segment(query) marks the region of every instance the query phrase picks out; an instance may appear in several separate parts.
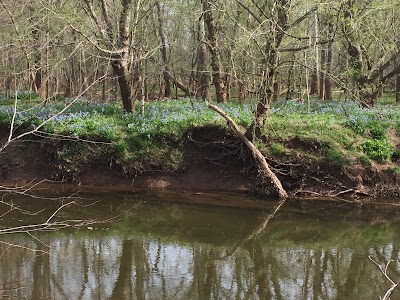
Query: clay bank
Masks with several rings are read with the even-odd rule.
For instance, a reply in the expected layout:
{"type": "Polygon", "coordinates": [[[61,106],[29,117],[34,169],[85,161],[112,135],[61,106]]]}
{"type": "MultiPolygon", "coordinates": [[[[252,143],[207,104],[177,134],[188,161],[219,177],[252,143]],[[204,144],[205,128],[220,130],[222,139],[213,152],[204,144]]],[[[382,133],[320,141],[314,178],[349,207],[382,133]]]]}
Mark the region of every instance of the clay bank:
{"type": "MultiPolygon", "coordinates": [[[[151,102],[144,113],[123,114],[116,104],[89,104],[80,100],[59,116],[59,107],[55,104],[25,113],[16,113],[12,139],[32,130],[32,133],[12,141],[1,153],[0,176],[2,183],[13,184],[45,179],[86,185],[125,186],[206,191],[238,191],[262,194],[274,194],[273,187],[260,169],[252,153],[218,114],[208,109],[204,103],[188,101],[151,102]],[[53,119],[36,130],[41,123],[55,115],[53,119]]],[[[353,102],[335,103],[314,102],[310,110],[300,102],[281,101],[273,107],[269,118],[258,137],[251,141],[258,148],[290,196],[370,197],[391,198],[399,197],[399,123],[400,110],[396,107],[382,106],[376,110],[363,108],[353,102]]],[[[251,122],[251,105],[226,104],[222,108],[233,118],[240,128],[246,128],[251,122]]],[[[12,111],[6,106],[2,106],[0,118],[3,124],[1,128],[1,140],[3,145],[9,141],[12,111]]]]}

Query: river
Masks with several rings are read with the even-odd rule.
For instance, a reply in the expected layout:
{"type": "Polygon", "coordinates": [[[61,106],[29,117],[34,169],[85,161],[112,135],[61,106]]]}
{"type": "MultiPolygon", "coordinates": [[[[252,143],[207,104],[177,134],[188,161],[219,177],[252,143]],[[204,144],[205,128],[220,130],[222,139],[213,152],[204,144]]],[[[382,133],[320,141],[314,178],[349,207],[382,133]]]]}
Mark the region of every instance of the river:
{"type": "MultiPolygon", "coordinates": [[[[388,265],[388,275],[396,281],[400,280],[400,216],[397,209],[368,205],[355,205],[342,202],[299,200],[288,201],[263,230],[257,233],[277,202],[264,201],[242,194],[136,191],[117,191],[82,188],[78,191],[51,187],[39,193],[44,199],[8,194],[3,200],[14,205],[13,209],[3,203],[0,222],[3,229],[0,247],[0,299],[233,299],[380,299],[391,285],[371,259],[383,266],[388,265]],[[30,224],[42,224],[39,231],[26,226],[30,224]],[[51,230],[63,224],[70,226],[59,230],[51,230]],[[6,233],[5,228],[14,228],[13,233],[6,233]]],[[[396,290],[391,299],[400,299],[400,291],[396,290]]]]}

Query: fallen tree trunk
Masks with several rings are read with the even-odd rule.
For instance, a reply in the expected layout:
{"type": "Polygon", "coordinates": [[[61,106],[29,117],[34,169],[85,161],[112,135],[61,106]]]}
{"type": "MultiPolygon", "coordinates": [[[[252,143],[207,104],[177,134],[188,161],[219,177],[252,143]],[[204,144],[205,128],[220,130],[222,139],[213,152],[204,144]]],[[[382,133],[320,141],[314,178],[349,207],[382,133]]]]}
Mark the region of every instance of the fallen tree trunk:
{"type": "Polygon", "coordinates": [[[171,75],[166,69],[163,73],[164,74],[164,78],[169,80],[170,81],[174,84],[185,93],[186,96],[194,96],[195,94],[194,92],[190,91],[190,88],[186,86],[176,78],[171,75]]]}
{"type": "Polygon", "coordinates": [[[236,123],[222,110],[218,107],[214,105],[207,103],[208,107],[209,108],[215,111],[223,117],[228,123],[234,132],[243,142],[250,150],[255,158],[259,162],[259,166],[265,177],[269,178],[273,185],[276,193],[280,199],[284,199],[288,197],[287,193],[282,186],[281,182],[277,177],[271,170],[265,158],[262,154],[257,148],[240,130],[236,123]]]}

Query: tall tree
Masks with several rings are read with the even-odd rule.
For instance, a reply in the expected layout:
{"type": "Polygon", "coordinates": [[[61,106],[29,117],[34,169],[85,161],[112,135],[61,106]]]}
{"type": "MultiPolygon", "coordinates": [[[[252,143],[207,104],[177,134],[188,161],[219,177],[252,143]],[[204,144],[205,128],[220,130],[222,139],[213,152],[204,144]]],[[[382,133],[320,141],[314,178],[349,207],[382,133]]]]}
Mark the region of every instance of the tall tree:
{"type": "Polygon", "coordinates": [[[277,0],[272,3],[266,3],[263,8],[256,4],[252,10],[242,3],[242,4],[256,20],[258,24],[257,26],[266,26],[263,24],[268,24],[269,28],[265,30],[264,44],[262,50],[262,63],[261,94],[261,98],[258,103],[256,109],[254,121],[245,134],[249,137],[260,136],[260,131],[259,129],[263,124],[264,117],[268,116],[273,95],[278,63],[278,50],[289,26],[288,21],[288,17],[291,1],[287,0],[277,0]],[[265,11],[269,11],[271,15],[264,16],[265,11]]]}
{"type": "Polygon", "coordinates": [[[156,7],[158,23],[158,31],[161,42],[161,54],[163,65],[163,74],[165,86],[164,93],[164,97],[169,98],[171,97],[171,85],[168,64],[167,44],[166,39],[164,32],[164,26],[162,17],[161,6],[160,1],[156,1],[156,7]]]}
{"type": "Polygon", "coordinates": [[[341,9],[342,13],[341,26],[345,48],[349,57],[350,69],[348,72],[355,84],[356,89],[352,95],[356,99],[367,106],[373,105],[381,90],[382,85],[389,79],[400,73],[400,65],[395,63],[400,52],[400,33],[396,32],[391,37],[387,36],[387,32],[392,32],[391,28],[392,24],[381,22],[387,18],[387,13],[390,7],[395,7],[399,5],[398,1],[385,1],[386,9],[381,9],[375,5],[377,1],[348,0],[343,2],[341,9]],[[380,33],[378,36],[376,32],[380,33]]]}
{"type": "Polygon", "coordinates": [[[311,26],[310,45],[312,50],[311,59],[311,75],[310,94],[312,95],[316,95],[319,91],[319,64],[318,39],[319,30],[318,21],[318,15],[317,11],[316,11],[312,13],[311,18],[311,26]]]}
{"type": "Polygon", "coordinates": [[[207,43],[211,56],[211,65],[213,73],[213,83],[215,87],[216,93],[216,99],[218,103],[227,101],[226,92],[226,87],[224,82],[223,67],[221,62],[221,58],[219,44],[219,26],[218,21],[215,15],[217,0],[202,0],[204,21],[206,26],[206,31],[207,43]]]}
{"type": "Polygon", "coordinates": [[[321,46],[321,68],[319,88],[319,98],[322,100],[332,100],[332,80],[331,82],[332,63],[333,55],[332,57],[333,33],[333,26],[332,22],[329,18],[331,16],[322,16],[321,21],[321,25],[324,29],[325,40],[328,42],[321,46]]]}
{"type": "Polygon", "coordinates": [[[198,40],[199,44],[198,46],[197,69],[197,80],[198,82],[197,97],[208,101],[211,99],[210,86],[210,76],[208,64],[208,57],[207,48],[205,40],[205,34],[204,17],[200,17],[198,24],[198,40]]]}
{"type": "Polygon", "coordinates": [[[140,46],[136,40],[138,25],[142,20],[143,15],[148,13],[144,6],[149,1],[117,0],[101,0],[97,1],[91,0],[84,0],[84,9],[93,26],[92,30],[94,37],[90,36],[80,29],[76,30],[84,35],[93,45],[105,55],[109,57],[112,69],[117,77],[123,105],[125,112],[134,112],[135,84],[133,76],[134,71],[132,68],[140,58],[140,46]],[[112,13],[109,12],[112,7],[112,13]]]}

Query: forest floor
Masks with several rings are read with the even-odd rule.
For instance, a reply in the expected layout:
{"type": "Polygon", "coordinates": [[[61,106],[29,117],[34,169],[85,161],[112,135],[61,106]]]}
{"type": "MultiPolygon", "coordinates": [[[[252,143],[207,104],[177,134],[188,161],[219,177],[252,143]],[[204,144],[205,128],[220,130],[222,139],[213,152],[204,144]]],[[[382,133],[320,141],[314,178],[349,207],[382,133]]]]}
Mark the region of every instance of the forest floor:
{"type": "MultiPolygon", "coordinates": [[[[60,177],[59,169],[64,169],[51,153],[58,150],[41,139],[36,139],[32,142],[13,143],[0,156],[0,182],[4,185],[18,185],[45,180],[66,181],[81,185],[99,185],[104,187],[165,189],[199,191],[226,191],[257,194],[261,191],[268,191],[273,189],[259,176],[255,162],[246,148],[229,131],[216,127],[195,127],[188,134],[188,138],[182,143],[184,156],[181,166],[172,171],[167,168],[157,168],[148,160],[149,164],[141,167],[142,172],[132,175],[125,172],[114,165],[112,157],[99,157],[94,161],[88,161],[80,166],[79,172],[75,172],[72,176],[60,177]]],[[[366,165],[355,161],[340,167],[330,161],[312,158],[307,154],[318,151],[318,144],[310,146],[310,142],[294,138],[285,142],[286,146],[297,150],[296,156],[267,159],[290,196],[323,197],[336,197],[360,200],[365,197],[375,197],[379,202],[382,198],[395,200],[400,198],[400,175],[393,166],[398,164],[379,163],[372,161],[366,165]]],[[[0,132],[0,142],[6,138],[8,132],[3,128],[0,132]]],[[[398,143],[398,137],[395,135],[393,143],[398,143]]]]}

